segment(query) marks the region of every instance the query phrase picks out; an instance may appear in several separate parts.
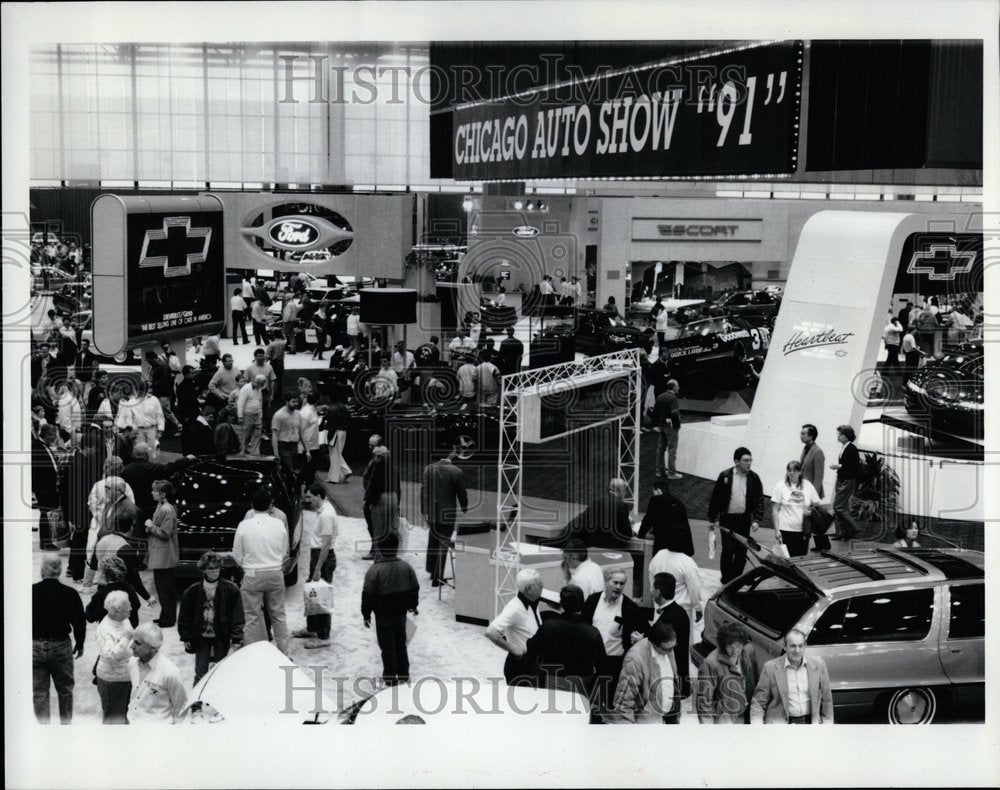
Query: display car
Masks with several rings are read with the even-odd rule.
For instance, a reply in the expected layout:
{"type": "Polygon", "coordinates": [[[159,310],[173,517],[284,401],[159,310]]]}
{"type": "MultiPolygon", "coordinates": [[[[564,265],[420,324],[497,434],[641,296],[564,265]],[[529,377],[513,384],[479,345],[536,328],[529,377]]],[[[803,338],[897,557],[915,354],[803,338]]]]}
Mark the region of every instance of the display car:
{"type": "Polygon", "coordinates": [[[202,577],[196,566],[198,559],[205,551],[214,550],[223,556],[223,574],[237,579],[242,575],[231,555],[236,528],[250,509],[254,493],[261,487],[269,488],[273,497],[273,504],[285,514],[288,522],[290,553],[289,561],[284,569],[286,586],[295,585],[298,576],[297,569],[301,535],[299,483],[274,456],[231,455],[225,458],[200,457],[185,464],[174,474],[172,483],[177,494],[177,523],[180,558],[176,571],[178,579],[192,580],[202,577]]]}
{"type": "Polygon", "coordinates": [[[746,626],[761,661],[782,655],[782,636],[795,627],[807,634],[808,654],[825,661],[831,682],[835,720],[863,718],[892,723],[930,723],[946,709],[978,708],[984,703],[985,627],[984,553],[952,548],[890,548],[884,544],[855,543],[846,551],[825,551],[791,559],[781,558],[751,541],[749,546],[761,564],[721,588],[706,602],[704,638],[693,647],[692,658],[698,667],[715,647],[719,626],[736,621],[746,626]]]}
{"type": "Polygon", "coordinates": [[[904,388],[905,407],[911,416],[929,420],[929,427],[978,439],[984,437],[984,351],[982,341],[977,341],[956,346],[943,357],[914,372],[907,381],[904,388]]]}
{"type": "Polygon", "coordinates": [[[764,290],[734,290],[723,292],[701,307],[689,307],[679,311],[678,318],[682,321],[692,321],[704,315],[719,316],[717,315],[738,316],[747,319],[756,326],[772,329],[781,303],[781,297],[764,290]]]}
{"type": "MultiPolygon", "coordinates": [[[[696,312],[704,303],[704,299],[681,299],[670,297],[661,297],[661,303],[668,314],[689,310],[696,312]]],[[[631,302],[628,311],[631,316],[638,317],[649,317],[656,304],[656,299],[652,297],[645,298],[631,302]]]]}
{"type": "Polygon", "coordinates": [[[588,355],[597,355],[632,348],[639,348],[649,353],[652,349],[656,334],[649,328],[642,329],[631,325],[621,318],[602,310],[590,308],[575,308],[570,313],[572,318],[559,324],[547,325],[542,333],[543,337],[560,338],[573,338],[576,350],[588,355]]]}
{"type": "Polygon", "coordinates": [[[518,319],[517,312],[515,308],[511,306],[497,306],[490,304],[483,304],[480,308],[480,316],[482,325],[485,330],[490,333],[495,334],[499,333],[510,327],[516,326],[518,319]]]}
{"type": "Polygon", "coordinates": [[[735,316],[723,316],[693,321],[682,326],[676,337],[665,344],[665,352],[671,377],[676,378],[681,385],[682,391],[741,390],[760,377],[771,335],[766,328],[756,326],[746,319],[735,316]]]}

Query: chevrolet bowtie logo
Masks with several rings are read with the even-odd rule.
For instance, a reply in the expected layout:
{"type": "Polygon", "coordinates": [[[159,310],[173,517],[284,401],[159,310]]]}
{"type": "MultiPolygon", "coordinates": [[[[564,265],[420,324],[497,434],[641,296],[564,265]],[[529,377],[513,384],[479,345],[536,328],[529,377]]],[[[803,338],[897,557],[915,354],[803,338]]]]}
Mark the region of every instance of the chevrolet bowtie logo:
{"type": "Polygon", "coordinates": [[[907,274],[926,274],[930,280],[953,280],[957,275],[970,272],[974,264],[977,254],[974,250],[959,251],[955,244],[930,245],[928,250],[914,252],[907,269],[907,274]]]}
{"type": "Polygon", "coordinates": [[[211,227],[191,228],[191,217],[168,217],[163,220],[163,228],[148,230],[145,234],[139,262],[139,268],[162,267],[164,276],[169,277],[191,275],[192,264],[205,263],[211,239],[211,227]]]}

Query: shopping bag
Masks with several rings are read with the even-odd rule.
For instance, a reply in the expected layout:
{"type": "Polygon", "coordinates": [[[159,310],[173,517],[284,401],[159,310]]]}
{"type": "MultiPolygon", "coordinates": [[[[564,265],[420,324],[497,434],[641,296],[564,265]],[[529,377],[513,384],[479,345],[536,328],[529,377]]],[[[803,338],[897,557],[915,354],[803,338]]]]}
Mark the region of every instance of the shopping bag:
{"type": "Polygon", "coordinates": [[[303,586],[304,607],[306,616],[331,614],[334,607],[333,587],[328,582],[321,580],[317,582],[306,582],[303,586]]]}
{"type": "Polygon", "coordinates": [[[417,625],[411,616],[407,614],[405,626],[405,641],[407,646],[409,645],[417,629],[417,625]]]}
{"type": "Polygon", "coordinates": [[[776,541],[772,549],[773,553],[781,557],[786,559],[791,558],[787,546],[782,542],[776,541]]]}

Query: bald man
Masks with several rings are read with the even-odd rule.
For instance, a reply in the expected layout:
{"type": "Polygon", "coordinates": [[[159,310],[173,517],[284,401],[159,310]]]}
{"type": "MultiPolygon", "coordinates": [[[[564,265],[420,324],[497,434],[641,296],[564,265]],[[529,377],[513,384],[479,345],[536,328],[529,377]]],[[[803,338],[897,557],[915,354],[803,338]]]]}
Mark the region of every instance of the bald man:
{"type": "Polygon", "coordinates": [[[62,560],[58,554],[48,553],[41,557],[41,581],[32,586],[32,641],[33,699],[36,718],[40,724],[48,724],[50,719],[50,682],[55,685],[61,724],[71,724],[73,709],[74,659],[83,656],[86,624],[82,602],[77,591],[59,581],[62,570],[62,560]],[[72,630],[75,649],[68,636],[72,630]]]}

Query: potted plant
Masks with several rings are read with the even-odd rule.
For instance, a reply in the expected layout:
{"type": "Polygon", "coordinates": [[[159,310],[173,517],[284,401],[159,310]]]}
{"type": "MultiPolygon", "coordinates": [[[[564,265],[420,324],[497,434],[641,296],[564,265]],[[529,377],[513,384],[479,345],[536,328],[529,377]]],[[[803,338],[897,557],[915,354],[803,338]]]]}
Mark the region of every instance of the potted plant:
{"type": "Polygon", "coordinates": [[[882,530],[886,524],[890,524],[898,511],[900,482],[898,474],[888,465],[883,457],[875,453],[864,453],[862,460],[862,472],[857,481],[855,491],[851,501],[851,513],[860,522],[865,522],[870,525],[879,524],[882,530]]]}

